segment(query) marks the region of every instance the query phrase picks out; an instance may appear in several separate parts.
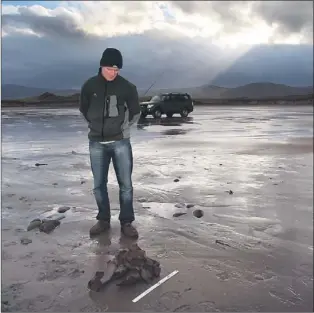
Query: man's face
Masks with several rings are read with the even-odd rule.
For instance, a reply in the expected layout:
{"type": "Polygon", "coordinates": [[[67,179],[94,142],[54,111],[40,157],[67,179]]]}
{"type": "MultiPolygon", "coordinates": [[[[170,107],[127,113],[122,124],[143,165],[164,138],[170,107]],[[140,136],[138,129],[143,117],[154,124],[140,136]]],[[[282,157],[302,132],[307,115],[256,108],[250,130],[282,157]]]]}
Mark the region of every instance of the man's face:
{"type": "Polygon", "coordinates": [[[117,76],[119,72],[119,69],[116,67],[102,67],[102,74],[105,78],[105,79],[109,81],[113,81],[117,76]]]}

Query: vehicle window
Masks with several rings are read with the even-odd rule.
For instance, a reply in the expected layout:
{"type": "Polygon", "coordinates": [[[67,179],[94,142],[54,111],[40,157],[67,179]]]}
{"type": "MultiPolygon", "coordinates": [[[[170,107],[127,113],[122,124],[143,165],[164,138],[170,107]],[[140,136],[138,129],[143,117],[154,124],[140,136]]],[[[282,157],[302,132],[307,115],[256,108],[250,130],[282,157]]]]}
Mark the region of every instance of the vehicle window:
{"type": "Polygon", "coordinates": [[[185,102],[185,99],[183,95],[177,95],[177,101],[183,102],[184,100],[185,102]]]}

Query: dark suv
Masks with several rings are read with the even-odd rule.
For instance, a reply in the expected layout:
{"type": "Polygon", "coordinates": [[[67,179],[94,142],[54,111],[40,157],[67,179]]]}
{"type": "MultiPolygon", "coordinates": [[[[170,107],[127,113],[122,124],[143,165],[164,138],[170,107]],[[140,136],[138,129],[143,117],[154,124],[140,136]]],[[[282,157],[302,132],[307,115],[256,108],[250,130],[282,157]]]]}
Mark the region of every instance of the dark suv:
{"type": "Polygon", "coordinates": [[[150,101],[146,102],[141,102],[140,104],[142,117],[146,117],[147,115],[151,115],[155,118],[160,118],[165,113],[167,117],[171,117],[175,114],[179,114],[183,117],[187,117],[189,113],[193,112],[193,102],[190,95],[186,93],[168,93],[164,94],[157,95],[152,97],[150,101]]]}

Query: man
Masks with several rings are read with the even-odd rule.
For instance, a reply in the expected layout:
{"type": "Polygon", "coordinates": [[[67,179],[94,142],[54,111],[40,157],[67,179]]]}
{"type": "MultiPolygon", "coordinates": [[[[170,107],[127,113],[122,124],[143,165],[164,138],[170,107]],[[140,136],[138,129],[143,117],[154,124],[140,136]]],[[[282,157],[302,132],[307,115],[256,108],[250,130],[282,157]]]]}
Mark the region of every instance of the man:
{"type": "Polygon", "coordinates": [[[109,165],[112,159],[114,168],[119,186],[120,213],[119,217],[122,233],[129,237],[138,238],[138,233],[136,229],[132,224],[134,220],[132,175],[133,165],[133,157],[130,139],[130,126],[139,120],[140,114],[140,109],[137,88],[127,80],[119,75],[119,71],[123,65],[123,59],[120,51],[113,48],[107,48],[102,55],[98,75],[92,77],[83,84],[80,97],[80,111],[88,123],[89,131],[88,135],[91,167],[94,180],[94,187],[93,191],[98,208],[97,223],[89,230],[92,237],[110,229],[110,206],[107,187],[109,165]]]}

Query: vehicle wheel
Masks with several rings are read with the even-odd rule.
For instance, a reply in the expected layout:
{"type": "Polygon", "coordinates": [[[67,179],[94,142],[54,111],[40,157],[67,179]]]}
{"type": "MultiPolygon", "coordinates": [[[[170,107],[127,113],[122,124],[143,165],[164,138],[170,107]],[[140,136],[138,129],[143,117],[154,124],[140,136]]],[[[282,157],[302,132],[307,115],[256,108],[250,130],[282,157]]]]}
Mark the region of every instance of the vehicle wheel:
{"type": "Polygon", "coordinates": [[[141,116],[142,118],[146,118],[148,114],[143,112],[142,111],[141,116]]]}
{"type": "Polygon", "coordinates": [[[153,117],[156,118],[160,118],[162,114],[159,108],[155,109],[155,110],[153,114],[153,117]]]}
{"type": "Polygon", "coordinates": [[[189,113],[187,109],[185,107],[181,112],[181,114],[180,112],[181,117],[187,117],[189,113]]]}
{"type": "Polygon", "coordinates": [[[171,118],[173,115],[173,113],[168,113],[166,114],[168,118],[171,118]]]}

